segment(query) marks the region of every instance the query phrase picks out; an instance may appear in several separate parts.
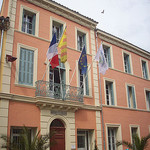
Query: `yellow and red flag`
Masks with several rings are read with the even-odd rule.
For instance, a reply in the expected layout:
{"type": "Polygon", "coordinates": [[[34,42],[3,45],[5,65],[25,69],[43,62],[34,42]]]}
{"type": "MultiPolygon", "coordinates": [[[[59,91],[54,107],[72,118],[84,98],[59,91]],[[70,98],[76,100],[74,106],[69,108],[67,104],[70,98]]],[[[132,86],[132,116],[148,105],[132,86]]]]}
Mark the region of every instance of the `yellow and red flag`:
{"type": "Polygon", "coordinates": [[[61,52],[61,62],[64,63],[67,61],[67,39],[66,32],[66,28],[65,28],[64,32],[59,42],[58,47],[60,48],[61,52]]]}

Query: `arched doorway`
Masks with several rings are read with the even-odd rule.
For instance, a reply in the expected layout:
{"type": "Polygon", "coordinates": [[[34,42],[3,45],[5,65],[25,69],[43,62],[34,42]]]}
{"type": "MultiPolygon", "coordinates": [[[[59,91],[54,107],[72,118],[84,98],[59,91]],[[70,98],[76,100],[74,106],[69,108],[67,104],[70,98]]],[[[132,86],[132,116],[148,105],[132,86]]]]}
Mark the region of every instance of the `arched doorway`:
{"type": "Polygon", "coordinates": [[[60,119],[56,119],[54,120],[53,120],[50,126],[50,133],[52,134],[54,133],[50,142],[52,143],[52,147],[49,149],[54,150],[65,150],[65,128],[63,123],[60,119]]]}

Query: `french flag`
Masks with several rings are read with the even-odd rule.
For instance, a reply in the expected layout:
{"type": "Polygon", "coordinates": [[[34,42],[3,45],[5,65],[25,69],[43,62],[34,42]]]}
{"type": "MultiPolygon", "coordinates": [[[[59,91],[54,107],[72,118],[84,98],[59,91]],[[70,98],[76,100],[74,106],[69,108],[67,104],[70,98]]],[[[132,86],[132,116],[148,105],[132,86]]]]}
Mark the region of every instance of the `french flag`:
{"type": "Polygon", "coordinates": [[[49,60],[52,67],[53,70],[56,66],[59,66],[58,52],[57,47],[56,38],[56,34],[54,33],[53,37],[47,52],[47,59],[49,60]]]}

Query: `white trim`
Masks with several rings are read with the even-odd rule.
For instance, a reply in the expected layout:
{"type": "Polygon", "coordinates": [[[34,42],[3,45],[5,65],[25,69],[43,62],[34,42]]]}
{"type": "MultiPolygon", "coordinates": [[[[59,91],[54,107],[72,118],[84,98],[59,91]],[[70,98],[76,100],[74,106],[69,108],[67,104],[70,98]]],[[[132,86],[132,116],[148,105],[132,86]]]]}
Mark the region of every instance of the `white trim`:
{"type": "MultiPolygon", "coordinates": [[[[121,128],[121,124],[117,124],[107,123],[105,124],[106,134],[106,146],[107,148],[105,149],[109,150],[108,141],[108,128],[116,128],[117,130],[116,137],[116,141],[122,141],[122,135],[121,128]]],[[[118,147],[117,150],[123,150],[123,146],[122,145],[118,147]]]]}
{"type": "Polygon", "coordinates": [[[125,83],[126,89],[126,97],[127,103],[127,107],[133,109],[137,109],[138,108],[137,105],[137,101],[136,94],[135,85],[127,83],[125,83]],[[128,98],[128,93],[127,86],[133,87],[134,89],[135,98],[136,108],[129,107],[128,98]]]}
{"type": "Polygon", "coordinates": [[[146,88],[144,88],[144,94],[145,98],[146,110],[149,111],[150,111],[150,109],[146,108],[148,107],[147,104],[147,100],[146,91],[150,92],[150,89],[146,88]]]}
{"type": "Polygon", "coordinates": [[[39,11],[33,9],[23,5],[21,5],[20,8],[20,12],[19,25],[19,31],[22,31],[22,21],[23,9],[24,9],[33,13],[36,15],[35,26],[35,36],[37,36],[38,38],[39,34],[39,11]]]}
{"type": "Polygon", "coordinates": [[[77,33],[78,31],[83,33],[84,35],[85,33],[86,39],[86,53],[89,54],[90,54],[89,49],[89,33],[86,31],[80,28],[76,27],[75,28],[75,48],[78,52],[79,50],[78,51],[77,40],[77,33]]]}
{"type": "Polygon", "coordinates": [[[111,67],[109,68],[114,68],[114,64],[113,53],[112,45],[107,43],[103,41],[102,43],[104,47],[105,46],[106,46],[110,48],[110,55],[111,63],[111,67]]]}
{"type": "MultiPolygon", "coordinates": [[[[38,65],[37,67],[38,62],[37,64],[38,58],[38,48],[32,47],[27,45],[21,44],[23,43],[18,43],[17,46],[17,55],[16,68],[15,79],[15,83],[16,85],[21,85],[17,82],[19,81],[19,67],[20,53],[20,49],[21,47],[26,49],[34,51],[34,66],[33,73],[34,73],[33,77],[33,87],[35,87],[35,83],[37,80],[37,69],[38,65]]],[[[24,85],[26,87],[32,87],[32,86],[24,85]]],[[[23,86],[23,85],[22,83],[21,86],[23,86]]]]}
{"type": "Polygon", "coordinates": [[[131,53],[127,52],[129,51],[122,50],[122,54],[123,64],[124,71],[126,74],[125,70],[125,66],[124,63],[125,65],[124,58],[124,54],[130,55],[129,56],[130,65],[131,73],[126,73],[129,74],[134,74],[133,71],[132,60],[131,53]]]}
{"type": "Polygon", "coordinates": [[[106,91],[106,81],[114,83],[113,84],[113,88],[114,92],[113,90],[114,94],[114,105],[108,105],[111,106],[117,106],[117,101],[116,88],[115,80],[113,79],[107,78],[105,77],[103,78],[104,82],[104,87],[105,101],[106,106],[107,104],[106,91]]]}
{"type": "Polygon", "coordinates": [[[145,79],[148,80],[150,79],[149,69],[148,65],[148,61],[146,59],[142,58],[140,58],[141,69],[141,73],[142,73],[141,77],[145,79]],[[143,60],[146,64],[147,73],[148,79],[144,78],[143,75],[143,74],[142,62],[143,60]]]}
{"type": "Polygon", "coordinates": [[[140,138],[140,126],[135,124],[130,124],[129,126],[130,130],[130,134],[131,144],[132,142],[132,133],[131,128],[137,128],[137,133],[140,138]]]}
{"type": "Polygon", "coordinates": [[[58,23],[63,25],[63,32],[66,26],[66,23],[63,21],[59,19],[55,18],[51,16],[50,19],[50,38],[49,36],[50,42],[52,40],[52,36],[53,28],[53,21],[57,22],[58,23]]]}

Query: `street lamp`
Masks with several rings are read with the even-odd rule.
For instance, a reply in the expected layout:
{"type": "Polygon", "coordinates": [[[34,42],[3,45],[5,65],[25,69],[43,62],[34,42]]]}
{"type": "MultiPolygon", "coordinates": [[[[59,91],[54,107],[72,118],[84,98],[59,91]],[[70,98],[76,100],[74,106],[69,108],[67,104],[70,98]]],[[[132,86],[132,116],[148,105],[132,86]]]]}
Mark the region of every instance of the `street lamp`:
{"type": "Polygon", "coordinates": [[[4,18],[6,17],[2,16],[0,16],[0,25],[1,35],[1,39],[0,52],[0,63],[1,61],[1,56],[3,43],[3,39],[4,31],[7,31],[10,27],[10,22],[9,17],[4,18]]]}

